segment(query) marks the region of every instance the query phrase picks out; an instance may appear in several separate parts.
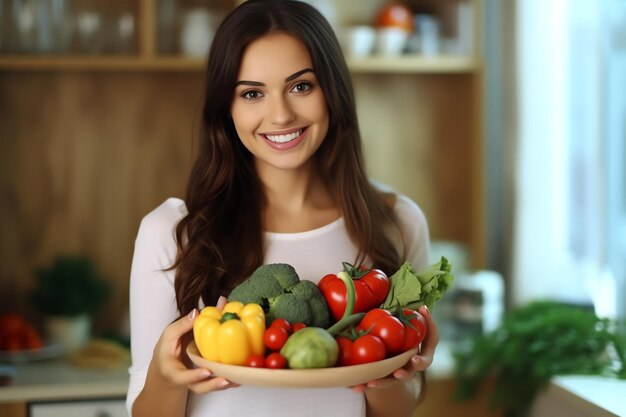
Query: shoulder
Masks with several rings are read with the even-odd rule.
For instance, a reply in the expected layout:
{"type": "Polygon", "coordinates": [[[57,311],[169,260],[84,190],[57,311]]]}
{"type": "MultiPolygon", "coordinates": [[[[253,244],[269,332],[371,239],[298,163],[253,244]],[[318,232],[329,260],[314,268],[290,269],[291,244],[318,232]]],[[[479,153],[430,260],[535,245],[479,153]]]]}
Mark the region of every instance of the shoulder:
{"type": "Polygon", "coordinates": [[[398,218],[403,221],[417,222],[422,223],[426,223],[426,218],[422,210],[417,203],[405,195],[396,192],[396,197],[395,202],[394,211],[398,218]]]}
{"type": "Polygon", "coordinates": [[[426,222],[426,218],[419,205],[407,196],[399,192],[388,185],[377,181],[372,180],[371,182],[375,190],[379,192],[382,198],[393,211],[400,221],[406,221],[424,223],[426,222]]]}
{"type": "Polygon", "coordinates": [[[384,199],[388,202],[393,202],[392,206],[396,229],[390,231],[391,235],[396,237],[395,240],[400,244],[399,249],[403,256],[415,266],[419,267],[426,265],[428,260],[430,247],[430,241],[428,225],[426,217],[424,213],[417,203],[407,196],[384,184],[377,183],[373,183],[375,189],[382,193],[384,199]]]}
{"type": "Polygon", "coordinates": [[[140,229],[140,234],[152,238],[171,237],[174,230],[179,221],[187,214],[186,206],[183,200],[176,198],[169,198],[149,213],[142,219],[140,229]]]}

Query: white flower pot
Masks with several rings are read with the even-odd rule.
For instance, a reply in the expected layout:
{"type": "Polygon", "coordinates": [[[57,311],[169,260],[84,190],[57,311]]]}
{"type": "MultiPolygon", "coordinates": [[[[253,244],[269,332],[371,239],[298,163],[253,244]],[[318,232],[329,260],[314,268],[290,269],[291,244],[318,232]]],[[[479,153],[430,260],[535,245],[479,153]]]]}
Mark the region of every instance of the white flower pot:
{"type": "Polygon", "coordinates": [[[49,316],[46,320],[46,331],[50,342],[61,345],[64,353],[70,353],[78,350],[86,345],[90,338],[91,334],[91,317],[86,314],[71,317],[57,316],[49,316]]]}

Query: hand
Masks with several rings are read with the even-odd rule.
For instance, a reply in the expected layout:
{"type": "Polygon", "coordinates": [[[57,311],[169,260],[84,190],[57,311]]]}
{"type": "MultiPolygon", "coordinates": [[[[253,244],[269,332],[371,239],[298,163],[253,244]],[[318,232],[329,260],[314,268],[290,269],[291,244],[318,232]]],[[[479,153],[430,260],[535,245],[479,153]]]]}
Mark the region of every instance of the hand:
{"type": "MultiPolygon", "coordinates": [[[[153,360],[156,369],[163,381],[174,387],[185,387],[195,393],[200,394],[240,386],[221,377],[211,377],[211,371],[204,368],[189,368],[181,359],[181,353],[188,343],[184,343],[185,338],[193,328],[194,321],[199,312],[195,309],[187,315],[169,325],[165,328],[155,348],[153,360]]],[[[221,296],[217,306],[221,310],[228,301],[221,296]]]]}
{"type": "Polygon", "coordinates": [[[383,388],[395,384],[400,381],[411,381],[415,376],[416,372],[424,371],[432,364],[434,356],[435,349],[439,341],[439,336],[437,328],[427,307],[422,305],[418,310],[420,314],[422,314],[426,321],[427,327],[426,337],[421,344],[417,355],[413,356],[403,367],[396,370],[391,374],[384,378],[370,381],[366,383],[350,387],[353,391],[361,393],[370,388],[383,388]]]}

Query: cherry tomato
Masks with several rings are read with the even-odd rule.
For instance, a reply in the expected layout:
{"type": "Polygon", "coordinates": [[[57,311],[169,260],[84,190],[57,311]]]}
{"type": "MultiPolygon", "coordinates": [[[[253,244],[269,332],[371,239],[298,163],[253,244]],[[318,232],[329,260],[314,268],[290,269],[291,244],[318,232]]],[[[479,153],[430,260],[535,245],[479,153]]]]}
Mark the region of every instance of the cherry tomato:
{"type": "Polygon", "coordinates": [[[338,362],[340,366],[364,364],[379,361],[385,359],[386,353],[385,346],[382,340],[378,337],[370,334],[366,334],[357,338],[354,342],[345,337],[338,337],[337,342],[339,349],[339,355],[338,362]]]}
{"type": "Polygon", "coordinates": [[[265,330],[264,335],[264,340],[265,346],[271,350],[277,351],[281,349],[287,340],[289,336],[287,331],[282,327],[275,326],[271,326],[265,330]]]}
{"type": "Polygon", "coordinates": [[[403,350],[406,351],[417,346],[422,342],[426,335],[427,329],[427,325],[423,316],[418,312],[411,309],[405,308],[401,311],[403,316],[411,325],[405,323],[405,335],[403,345],[403,350]]]}
{"type": "Polygon", "coordinates": [[[341,336],[336,338],[336,340],[339,349],[338,362],[337,361],[338,366],[344,366],[352,364],[352,350],[353,342],[346,337],[341,336]]]}
{"type": "Polygon", "coordinates": [[[380,338],[384,343],[388,356],[394,356],[403,352],[405,333],[405,327],[399,319],[386,310],[377,308],[369,311],[361,321],[360,326],[371,334],[380,338]]]}
{"type": "Polygon", "coordinates": [[[272,321],[270,327],[280,327],[285,329],[288,334],[292,333],[292,327],[290,323],[285,319],[281,318],[277,318],[272,321]]]}
{"type": "Polygon", "coordinates": [[[267,368],[274,369],[282,369],[286,367],[287,363],[286,358],[279,353],[278,352],[274,352],[270,354],[269,354],[266,359],[266,364],[267,368]]]}
{"type": "Polygon", "coordinates": [[[359,364],[368,363],[383,360],[386,355],[386,351],[384,343],[380,338],[371,334],[367,334],[356,339],[353,345],[353,364],[359,364]]]}
{"type": "Polygon", "coordinates": [[[245,364],[245,366],[258,368],[265,368],[266,366],[266,360],[264,356],[256,354],[252,354],[247,360],[245,364]]]}
{"type": "Polygon", "coordinates": [[[301,329],[306,327],[306,324],[299,322],[297,322],[293,324],[292,328],[294,333],[301,329]]]}

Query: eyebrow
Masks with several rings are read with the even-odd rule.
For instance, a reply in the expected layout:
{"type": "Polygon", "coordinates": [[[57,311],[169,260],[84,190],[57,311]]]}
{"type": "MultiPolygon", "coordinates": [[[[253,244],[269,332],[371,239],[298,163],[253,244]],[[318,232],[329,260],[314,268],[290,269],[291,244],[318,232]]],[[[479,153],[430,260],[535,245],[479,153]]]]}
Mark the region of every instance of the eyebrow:
{"type": "MultiPolygon", "coordinates": [[[[305,68],[285,78],[284,82],[288,82],[293,80],[308,72],[310,72],[314,73],[314,70],[311,68],[305,68]]],[[[265,84],[261,82],[255,81],[240,80],[236,82],[235,86],[243,85],[254,86],[265,86],[265,84]]]]}

